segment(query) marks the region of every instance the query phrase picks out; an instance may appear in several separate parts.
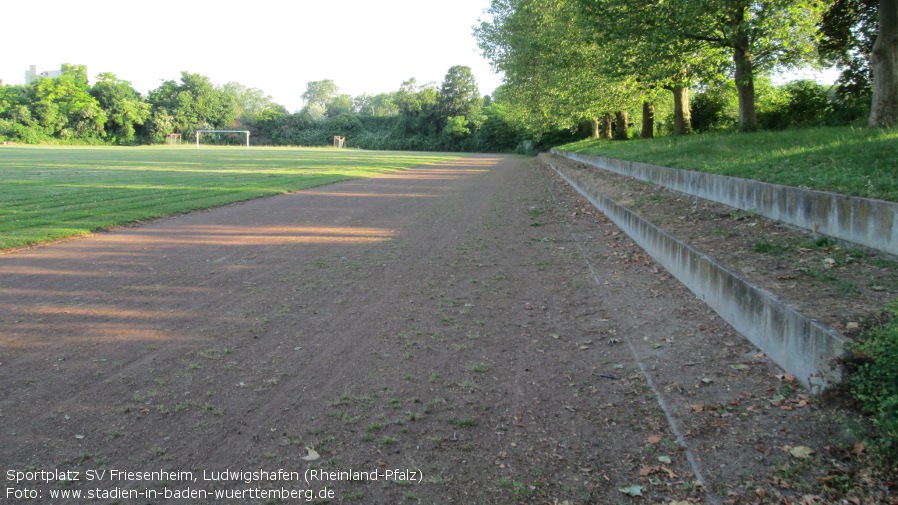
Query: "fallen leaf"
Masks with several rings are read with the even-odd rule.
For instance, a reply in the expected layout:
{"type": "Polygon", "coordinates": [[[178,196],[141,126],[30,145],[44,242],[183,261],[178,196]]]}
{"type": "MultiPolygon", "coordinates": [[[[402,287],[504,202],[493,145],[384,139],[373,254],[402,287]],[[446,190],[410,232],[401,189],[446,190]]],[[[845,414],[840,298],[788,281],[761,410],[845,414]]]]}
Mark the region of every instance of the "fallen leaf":
{"type": "Polygon", "coordinates": [[[671,464],[672,462],[671,458],[669,456],[663,455],[657,458],[659,462],[666,464],[671,464]]]}
{"type": "Polygon", "coordinates": [[[734,365],[730,365],[730,369],[731,368],[735,370],[748,370],[750,367],[748,365],[742,364],[736,364],[734,365]]]}
{"type": "Polygon", "coordinates": [[[701,382],[705,384],[709,384],[714,382],[715,381],[711,378],[708,378],[706,377],[701,379],[701,382]]]}
{"type": "Polygon", "coordinates": [[[308,452],[307,456],[301,457],[305,461],[311,461],[318,460],[321,456],[314,450],[312,448],[306,447],[306,449],[308,452]]]}
{"type": "Polygon", "coordinates": [[[653,445],[659,443],[662,439],[662,437],[658,435],[652,435],[648,437],[647,438],[646,442],[653,445]]]}
{"type": "Polygon", "coordinates": [[[642,477],[646,477],[655,471],[655,467],[642,467],[640,470],[639,475],[642,477]]]}
{"type": "Polygon", "coordinates": [[[700,412],[704,411],[704,405],[700,404],[690,405],[691,410],[695,412],[700,412]]]}
{"type": "Polygon", "coordinates": [[[865,443],[861,441],[859,441],[854,444],[853,450],[852,448],[852,453],[858,455],[862,454],[865,450],[865,443]]]}
{"type": "Polygon", "coordinates": [[[789,451],[792,456],[799,459],[806,459],[816,452],[807,446],[795,446],[789,451]]]}
{"type": "Polygon", "coordinates": [[[618,489],[620,492],[626,495],[635,497],[636,496],[642,496],[642,486],[634,485],[626,487],[618,489]]]}

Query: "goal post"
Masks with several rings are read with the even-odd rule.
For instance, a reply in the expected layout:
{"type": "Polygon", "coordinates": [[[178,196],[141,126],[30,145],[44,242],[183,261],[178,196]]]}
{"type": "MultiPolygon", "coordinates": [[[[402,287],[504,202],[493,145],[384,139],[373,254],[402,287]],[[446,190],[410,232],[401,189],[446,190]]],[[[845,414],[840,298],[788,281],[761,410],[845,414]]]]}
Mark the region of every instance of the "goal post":
{"type": "Polygon", "coordinates": [[[200,137],[201,133],[241,133],[245,134],[245,147],[249,147],[250,143],[250,130],[226,130],[204,129],[197,129],[196,132],[196,148],[199,148],[200,144],[200,137]]]}
{"type": "Polygon", "coordinates": [[[334,148],[338,148],[340,149],[345,148],[345,136],[334,136],[333,139],[333,146],[334,148]]]}

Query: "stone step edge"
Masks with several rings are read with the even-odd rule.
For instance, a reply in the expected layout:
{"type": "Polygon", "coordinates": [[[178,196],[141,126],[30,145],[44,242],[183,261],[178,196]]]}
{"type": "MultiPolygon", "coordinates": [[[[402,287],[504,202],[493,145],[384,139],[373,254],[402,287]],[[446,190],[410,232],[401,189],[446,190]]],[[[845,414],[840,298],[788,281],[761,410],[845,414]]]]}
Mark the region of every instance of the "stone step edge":
{"type": "Polygon", "coordinates": [[[847,338],[832,327],[806,316],[768,291],[756,286],[724,267],[709,256],[693,248],[606,196],[589,181],[577,177],[576,171],[555,164],[549,159],[541,157],[551,168],[626,233],[655,260],[733,327],[788,373],[793,375],[808,389],[818,392],[842,381],[843,373],[839,360],[845,353],[847,338]]]}
{"type": "Polygon", "coordinates": [[[898,203],[852,196],[689,170],[680,169],[552,149],[551,153],[601,169],[607,170],[683,193],[758,214],[771,219],[883,252],[898,257],[898,203]]]}

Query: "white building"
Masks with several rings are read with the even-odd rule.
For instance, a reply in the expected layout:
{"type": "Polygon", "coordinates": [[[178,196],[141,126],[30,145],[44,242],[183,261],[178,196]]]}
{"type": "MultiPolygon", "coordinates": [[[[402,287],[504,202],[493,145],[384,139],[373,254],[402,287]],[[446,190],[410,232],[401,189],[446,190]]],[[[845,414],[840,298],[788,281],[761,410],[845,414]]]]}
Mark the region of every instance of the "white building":
{"type": "Polygon", "coordinates": [[[59,77],[63,74],[61,70],[44,71],[39,73],[38,74],[36,65],[31,65],[29,69],[25,73],[25,83],[28,84],[40,78],[54,78],[59,77]]]}

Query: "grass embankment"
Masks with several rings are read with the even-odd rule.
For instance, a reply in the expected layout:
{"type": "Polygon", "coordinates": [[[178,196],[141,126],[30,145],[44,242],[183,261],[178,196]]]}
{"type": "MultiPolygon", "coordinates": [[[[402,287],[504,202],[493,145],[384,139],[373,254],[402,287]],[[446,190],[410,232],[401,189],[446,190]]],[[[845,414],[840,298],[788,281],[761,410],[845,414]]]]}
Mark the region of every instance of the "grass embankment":
{"type": "Polygon", "coordinates": [[[456,156],[434,154],[315,149],[205,148],[131,147],[16,147],[0,147],[0,250],[29,245],[86,233],[128,223],[260,197],[272,195],[449,160],[456,156]]]}
{"type": "Polygon", "coordinates": [[[885,130],[842,127],[838,128],[822,128],[746,134],[705,134],[686,137],[660,137],[655,139],[627,141],[587,140],[562,146],[559,149],[594,155],[758,180],[792,186],[802,186],[814,189],[870,198],[898,201],[898,129],[885,130]]]}

